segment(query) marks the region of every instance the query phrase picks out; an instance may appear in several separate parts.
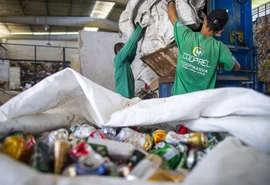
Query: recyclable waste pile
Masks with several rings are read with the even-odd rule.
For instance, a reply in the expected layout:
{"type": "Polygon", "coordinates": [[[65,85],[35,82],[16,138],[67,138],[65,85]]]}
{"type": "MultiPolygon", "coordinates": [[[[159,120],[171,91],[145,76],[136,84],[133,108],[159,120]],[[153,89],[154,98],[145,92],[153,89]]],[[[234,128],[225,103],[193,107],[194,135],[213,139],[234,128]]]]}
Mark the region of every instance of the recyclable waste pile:
{"type": "Polygon", "coordinates": [[[85,123],[81,124],[72,124],[69,129],[63,128],[49,132],[45,132],[36,136],[18,131],[9,134],[9,136],[3,139],[1,149],[2,153],[29,165],[40,172],[60,174],[71,177],[82,175],[104,175],[116,177],[122,177],[128,180],[135,180],[140,179],[154,181],[159,181],[182,182],[195,165],[201,161],[224,137],[219,133],[207,133],[193,132],[180,124],[173,130],[162,130],[154,128],[138,127],[127,127],[121,128],[105,127],[101,129],[85,123]]]}

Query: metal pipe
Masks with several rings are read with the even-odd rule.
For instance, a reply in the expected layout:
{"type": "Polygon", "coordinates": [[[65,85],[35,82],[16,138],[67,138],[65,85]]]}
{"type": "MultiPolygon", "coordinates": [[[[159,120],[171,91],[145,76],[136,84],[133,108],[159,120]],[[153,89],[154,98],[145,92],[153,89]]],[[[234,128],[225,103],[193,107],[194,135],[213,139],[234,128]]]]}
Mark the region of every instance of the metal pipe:
{"type": "MultiPolygon", "coordinates": [[[[12,40],[46,40],[48,39],[48,35],[10,35],[6,34],[1,36],[3,37],[1,38],[5,38],[10,40],[14,39],[12,40]]],[[[77,41],[78,39],[78,34],[73,34],[71,35],[50,35],[50,40],[53,41],[51,40],[58,41],[77,41]]]]}
{"type": "Polygon", "coordinates": [[[88,17],[60,17],[48,16],[50,17],[42,16],[7,16],[5,17],[0,17],[0,22],[7,23],[25,24],[34,25],[45,25],[45,24],[53,26],[68,26],[89,27],[97,27],[101,29],[109,30],[117,32],[119,30],[118,27],[118,22],[105,19],[94,18],[88,17]]]}
{"type": "MultiPolygon", "coordinates": [[[[37,45],[25,44],[21,44],[7,43],[2,43],[2,46],[4,44],[5,45],[9,45],[24,46],[31,46],[44,47],[59,48],[64,48],[61,46],[53,46],[41,45],[37,45]]],[[[72,49],[79,49],[76,47],[66,47],[65,45],[65,48],[72,49]]]]}
{"type": "MultiPolygon", "coordinates": [[[[19,59],[5,58],[1,58],[0,56],[0,60],[10,60],[12,62],[35,62],[34,60],[30,59],[19,59]]],[[[37,63],[60,63],[64,62],[62,60],[60,61],[55,60],[57,61],[54,60],[36,60],[37,63]]],[[[70,63],[70,61],[65,61],[68,63],[70,63]]]]}

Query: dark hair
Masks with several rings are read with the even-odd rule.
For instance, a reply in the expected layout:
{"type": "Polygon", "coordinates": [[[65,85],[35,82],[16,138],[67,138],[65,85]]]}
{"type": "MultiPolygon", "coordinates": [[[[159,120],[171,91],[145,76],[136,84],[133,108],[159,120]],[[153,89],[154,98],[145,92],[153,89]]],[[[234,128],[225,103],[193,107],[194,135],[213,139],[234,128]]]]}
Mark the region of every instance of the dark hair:
{"type": "Polygon", "coordinates": [[[116,43],[114,46],[114,51],[115,55],[119,52],[122,47],[123,47],[124,43],[116,43]]]}
{"type": "Polygon", "coordinates": [[[211,12],[210,13],[207,17],[207,27],[214,32],[217,32],[222,30],[227,23],[228,21],[228,15],[226,10],[220,9],[216,9],[211,12]]]}

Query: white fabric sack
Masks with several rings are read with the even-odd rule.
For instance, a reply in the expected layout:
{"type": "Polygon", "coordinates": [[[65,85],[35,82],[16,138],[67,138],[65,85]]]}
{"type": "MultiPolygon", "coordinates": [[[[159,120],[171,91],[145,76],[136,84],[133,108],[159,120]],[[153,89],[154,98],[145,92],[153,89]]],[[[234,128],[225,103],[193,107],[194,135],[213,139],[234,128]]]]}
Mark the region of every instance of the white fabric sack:
{"type": "MultiPolygon", "coordinates": [[[[134,62],[132,62],[131,66],[135,81],[135,94],[136,94],[141,91],[141,89],[145,87],[145,83],[150,86],[152,82],[154,82],[158,77],[156,73],[148,66],[141,61],[139,52],[138,51],[135,59],[134,62]]],[[[139,42],[138,44],[138,48],[140,46],[141,42],[139,42]]]]}
{"type": "Polygon", "coordinates": [[[225,140],[216,146],[210,154],[205,156],[195,167],[189,175],[184,181],[183,185],[196,185],[194,184],[210,185],[265,185],[269,184],[270,180],[269,171],[270,173],[270,157],[264,153],[258,151],[253,148],[249,147],[243,146],[240,141],[235,138],[230,137],[225,140]]]}
{"type": "Polygon", "coordinates": [[[162,2],[158,2],[160,3],[156,3],[154,6],[153,5],[149,11],[151,15],[150,18],[149,23],[146,28],[144,36],[142,42],[140,50],[141,51],[141,55],[144,56],[146,55],[154,52],[161,48],[163,48],[172,43],[174,40],[173,26],[168,17],[168,13],[167,6],[162,2]]]}
{"type": "MultiPolygon", "coordinates": [[[[270,157],[264,153],[252,148],[244,146],[235,138],[228,138],[216,146],[211,153],[204,157],[196,166],[181,184],[184,185],[205,184],[210,185],[233,185],[231,184],[240,185],[267,185],[270,181],[269,170],[270,172],[270,157]]],[[[123,185],[127,184],[132,185],[138,184],[151,185],[173,185],[174,183],[155,182],[143,181],[139,180],[133,181],[129,181],[119,178],[99,176],[78,176],[74,178],[42,173],[36,171],[29,166],[14,160],[0,153],[0,159],[1,163],[0,168],[0,182],[4,185],[51,185],[87,185],[91,184],[100,185],[123,185]]]]}
{"type": "MultiPolygon", "coordinates": [[[[135,28],[134,25],[138,23],[143,27],[147,27],[145,33],[141,47],[141,55],[144,56],[154,52],[161,48],[165,47],[174,41],[173,26],[170,21],[168,17],[168,10],[166,5],[162,1],[158,0],[131,0],[127,5],[126,9],[122,13],[119,20],[119,27],[120,31],[129,37],[133,32],[135,28]]],[[[175,3],[179,18],[184,25],[193,25],[192,28],[196,29],[200,26],[201,21],[198,16],[198,11],[204,8],[205,4],[205,0],[201,0],[197,1],[193,0],[176,0],[175,3]]]]}
{"type": "Polygon", "coordinates": [[[212,132],[213,131],[228,132],[242,140],[244,143],[257,148],[263,151],[270,153],[270,114],[270,98],[255,91],[244,88],[226,88],[203,91],[159,99],[143,100],[136,98],[130,100],[123,97],[92,82],[71,69],[66,69],[48,77],[33,87],[15,97],[5,104],[0,107],[0,137],[6,136],[10,131],[19,130],[26,132],[35,131],[34,127],[39,128],[36,132],[51,130],[56,127],[67,126],[76,120],[77,117],[83,117],[100,127],[107,126],[119,127],[124,126],[132,126],[151,125],[165,123],[174,125],[181,123],[196,131],[212,132]],[[54,120],[54,115],[58,118],[54,120]]]}
{"type": "Polygon", "coordinates": [[[202,10],[205,8],[206,2],[205,0],[190,0],[190,3],[195,7],[197,11],[202,10]]]}
{"type": "Polygon", "coordinates": [[[199,28],[201,21],[198,16],[196,6],[199,10],[203,5],[203,1],[201,0],[197,2],[198,1],[190,0],[176,0],[175,3],[178,16],[178,17],[182,22],[185,25],[194,25],[191,27],[195,29],[199,28]]]}
{"type": "Polygon", "coordinates": [[[125,10],[121,13],[119,20],[119,27],[120,31],[130,37],[133,32],[135,29],[134,25],[139,24],[143,27],[146,27],[148,24],[150,20],[150,9],[153,5],[153,4],[157,2],[159,0],[131,0],[133,1],[129,1],[127,5],[125,10]]]}

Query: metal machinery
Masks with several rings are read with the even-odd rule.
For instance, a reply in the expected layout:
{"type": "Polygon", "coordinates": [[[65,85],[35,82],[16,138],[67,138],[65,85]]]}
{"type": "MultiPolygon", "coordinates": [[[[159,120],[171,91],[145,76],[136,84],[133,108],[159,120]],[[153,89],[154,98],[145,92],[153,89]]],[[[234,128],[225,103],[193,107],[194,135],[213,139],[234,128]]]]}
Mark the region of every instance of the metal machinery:
{"type": "Polygon", "coordinates": [[[227,24],[224,29],[223,33],[218,37],[216,39],[221,41],[228,46],[233,55],[241,65],[241,70],[238,72],[227,72],[220,68],[217,73],[217,87],[225,87],[240,86],[244,87],[251,88],[258,90],[258,84],[256,72],[257,66],[256,53],[253,47],[252,21],[251,0],[231,0],[227,1],[221,0],[210,0],[210,4],[208,0],[208,10],[212,11],[217,8],[221,8],[227,10],[229,16],[229,20],[227,24]]]}
{"type": "MultiPolygon", "coordinates": [[[[251,0],[207,0],[205,9],[208,13],[217,8],[227,9],[229,16],[229,20],[222,34],[215,38],[225,43],[241,65],[241,70],[238,72],[228,72],[222,69],[217,69],[217,80],[216,87],[243,87],[252,88],[258,91],[261,91],[258,87],[257,72],[257,66],[256,53],[253,47],[252,20],[251,0]]],[[[160,97],[166,97],[171,96],[171,91],[173,84],[177,59],[177,48],[176,44],[172,44],[164,48],[159,50],[149,55],[142,58],[142,61],[155,71],[160,78],[159,89],[159,93],[160,97]]]]}

